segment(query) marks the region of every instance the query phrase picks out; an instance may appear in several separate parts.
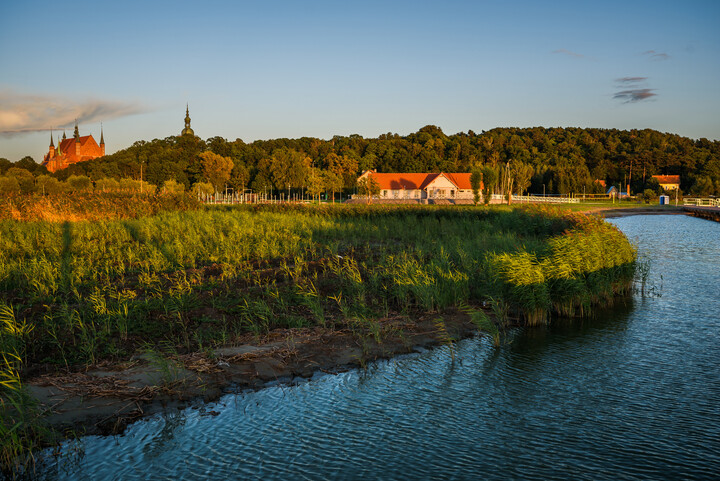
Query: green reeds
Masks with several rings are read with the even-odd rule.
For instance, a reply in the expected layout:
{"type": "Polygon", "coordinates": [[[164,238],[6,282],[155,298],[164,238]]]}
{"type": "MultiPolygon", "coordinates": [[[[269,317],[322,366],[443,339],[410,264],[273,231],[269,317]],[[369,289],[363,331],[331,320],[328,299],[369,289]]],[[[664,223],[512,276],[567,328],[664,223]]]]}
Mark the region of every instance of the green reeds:
{"type": "Polygon", "coordinates": [[[26,391],[21,381],[19,372],[22,364],[28,336],[33,331],[33,325],[17,319],[12,307],[0,302],[0,473],[12,477],[20,473],[28,472],[34,465],[33,453],[41,440],[47,433],[34,400],[26,391]]]}

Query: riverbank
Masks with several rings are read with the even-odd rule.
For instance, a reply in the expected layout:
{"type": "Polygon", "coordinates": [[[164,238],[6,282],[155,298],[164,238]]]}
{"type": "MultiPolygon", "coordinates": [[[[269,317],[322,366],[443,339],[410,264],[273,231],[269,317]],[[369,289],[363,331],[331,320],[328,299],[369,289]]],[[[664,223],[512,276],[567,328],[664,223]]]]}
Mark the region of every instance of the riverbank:
{"type": "Polygon", "coordinates": [[[440,345],[449,345],[480,332],[467,313],[451,311],[439,314],[430,314],[411,319],[401,315],[378,320],[379,333],[360,333],[345,329],[334,330],[321,328],[282,330],[273,331],[260,338],[249,336],[237,340],[236,345],[164,359],[145,354],[116,365],[96,366],[82,372],[43,375],[27,381],[27,388],[38,402],[48,426],[55,431],[69,436],[122,433],[128,424],[156,413],[217,400],[222,394],[260,388],[277,383],[292,383],[309,378],[318,372],[335,373],[362,367],[373,361],[440,345]]]}

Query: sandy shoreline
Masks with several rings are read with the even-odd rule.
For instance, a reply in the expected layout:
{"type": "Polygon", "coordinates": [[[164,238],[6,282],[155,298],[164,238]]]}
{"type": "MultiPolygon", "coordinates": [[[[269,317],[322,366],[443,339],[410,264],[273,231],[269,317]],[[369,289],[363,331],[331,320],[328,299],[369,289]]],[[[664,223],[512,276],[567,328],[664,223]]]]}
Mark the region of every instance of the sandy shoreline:
{"type": "Polygon", "coordinates": [[[27,388],[47,414],[45,420],[51,428],[68,437],[97,434],[121,434],[130,423],[164,410],[181,409],[195,404],[216,401],[222,394],[262,388],[269,383],[290,382],[298,378],[308,378],[317,372],[336,373],[363,366],[368,362],[442,344],[447,335],[457,341],[479,332],[465,313],[454,311],[438,314],[429,314],[411,322],[408,318],[399,316],[381,320],[382,334],[378,337],[365,333],[361,335],[349,331],[318,328],[273,331],[261,339],[248,336],[231,346],[215,349],[211,356],[201,353],[178,356],[170,362],[151,355],[140,356],[120,365],[94,368],[84,372],[41,376],[27,381],[27,388]],[[442,316],[446,332],[439,332],[435,320],[442,316]]]}

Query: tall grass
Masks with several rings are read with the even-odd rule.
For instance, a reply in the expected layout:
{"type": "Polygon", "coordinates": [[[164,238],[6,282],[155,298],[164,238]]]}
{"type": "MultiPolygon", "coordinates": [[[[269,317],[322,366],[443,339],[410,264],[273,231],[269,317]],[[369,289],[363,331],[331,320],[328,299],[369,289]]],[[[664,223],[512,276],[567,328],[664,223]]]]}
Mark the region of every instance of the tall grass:
{"type": "Polygon", "coordinates": [[[139,339],[159,338],[193,350],[193,331],[204,328],[209,318],[220,318],[215,328],[237,334],[247,331],[262,333],[278,326],[335,324],[348,316],[414,311],[437,312],[456,305],[500,299],[529,324],[547,321],[549,314],[578,315],[624,291],[633,272],[635,251],[620,232],[602,221],[536,209],[441,208],[365,206],[259,208],[254,207],[168,212],[144,218],[72,223],[0,221],[0,290],[5,301],[21,305],[35,329],[28,353],[31,362],[53,362],[60,365],[86,364],[133,353],[139,339]],[[212,305],[210,316],[203,313],[212,305]]]}
{"type": "Polygon", "coordinates": [[[33,453],[37,446],[38,440],[43,438],[47,431],[44,427],[35,402],[22,385],[20,375],[27,339],[33,328],[30,324],[17,320],[12,307],[0,302],[0,469],[0,473],[10,476],[27,471],[34,463],[33,453]]]}

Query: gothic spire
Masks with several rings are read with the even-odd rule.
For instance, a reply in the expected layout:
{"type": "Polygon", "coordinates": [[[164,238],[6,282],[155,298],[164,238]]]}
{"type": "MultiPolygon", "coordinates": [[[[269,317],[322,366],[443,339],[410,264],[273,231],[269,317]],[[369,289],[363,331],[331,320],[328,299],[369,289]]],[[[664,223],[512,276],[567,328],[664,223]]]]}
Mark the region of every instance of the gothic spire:
{"type": "Polygon", "coordinates": [[[50,143],[50,147],[53,147],[54,149],[54,145],[52,132],[52,128],[51,127],[50,137],[51,141],[50,143]]]}
{"type": "Polygon", "coordinates": [[[79,142],[79,138],[80,138],[79,134],[79,130],[78,126],[77,119],[76,119],[74,131],[74,138],[76,142],[79,142]]]}
{"type": "Polygon", "coordinates": [[[62,139],[64,140],[68,137],[66,137],[66,133],[64,129],[63,131],[63,135],[62,139]]]}
{"type": "Polygon", "coordinates": [[[104,139],[102,123],[101,124],[101,132],[100,145],[104,145],[104,139]]]}

